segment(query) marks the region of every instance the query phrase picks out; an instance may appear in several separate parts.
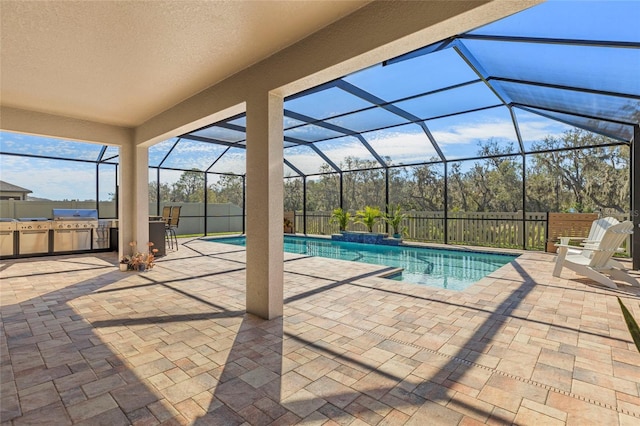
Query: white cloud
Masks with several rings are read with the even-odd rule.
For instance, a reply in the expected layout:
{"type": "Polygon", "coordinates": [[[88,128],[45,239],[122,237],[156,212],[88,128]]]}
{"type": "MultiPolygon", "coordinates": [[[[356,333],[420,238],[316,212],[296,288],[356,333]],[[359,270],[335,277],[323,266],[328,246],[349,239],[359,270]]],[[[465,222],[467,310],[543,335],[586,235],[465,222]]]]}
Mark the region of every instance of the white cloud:
{"type": "Polygon", "coordinates": [[[211,170],[213,172],[232,173],[239,174],[244,174],[246,169],[246,157],[244,152],[239,152],[233,153],[229,152],[222,157],[213,167],[211,170]]]}
{"type": "Polygon", "coordinates": [[[292,165],[300,170],[304,173],[307,174],[319,172],[320,165],[324,163],[324,160],[316,154],[308,152],[297,152],[289,153],[289,150],[285,150],[285,158],[292,163],[292,165]]]}
{"type": "Polygon", "coordinates": [[[383,157],[388,156],[392,158],[394,164],[403,163],[412,163],[428,161],[437,154],[430,141],[424,133],[392,133],[383,136],[368,140],[371,146],[383,157]]]}
{"type": "Polygon", "coordinates": [[[364,159],[372,160],[374,159],[370,152],[368,151],[360,141],[355,138],[349,138],[346,142],[342,139],[325,144],[321,143],[317,145],[333,162],[339,162],[346,157],[354,157],[364,159]]]}
{"type": "MultiPolygon", "coordinates": [[[[448,144],[474,144],[478,141],[492,139],[501,139],[511,141],[515,143],[517,141],[514,127],[511,121],[492,121],[494,122],[474,123],[466,123],[450,127],[445,130],[432,130],[432,134],[440,146],[445,146],[448,144]]],[[[559,122],[555,122],[550,120],[522,120],[518,122],[523,140],[530,141],[541,140],[550,135],[555,136],[559,136],[570,127],[559,122]]]]}
{"type": "Polygon", "coordinates": [[[177,146],[175,150],[171,152],[165,164],[174,167],[188,169],[195,168],[204,169],[209,167],[224,151],[226,147],[219,145],[215,145],[207,143],[200,143],[188,141],[181,141],[177,146]]]}
{"type": "Polygon", "coordinates": [[[528,141],[542,141],[546,136],[558,137],[562,135],[565,131],[570,129],[572,127],[560,122],[556,122],[549,120],[545,120],[543,121],[528,121],[524,122],[520,121],[518,122],[523,140],[528,141]]]}
{"type": "Polygon", "coordinates": [[[2,165],[1,180],[32,190],[31,196],[55,200],[70,199],[95,199],[95,166],[91,164],[73,163],[62,161],[32,159],[24,157],[18,157],[2,156],[2,165]]]}
{"type": "Polygon", "coordinates": [[[475,142],[480,140],[497,139],[504,139],[517,142],[515,131],[512,123],[507,121],[495,121],[497,122],[475,123],[466,122],[462,124],[450,127],[445,130],[432,130],[432,133],[437,143],[442,146],[449,144],[475,144],[475,142]]]}

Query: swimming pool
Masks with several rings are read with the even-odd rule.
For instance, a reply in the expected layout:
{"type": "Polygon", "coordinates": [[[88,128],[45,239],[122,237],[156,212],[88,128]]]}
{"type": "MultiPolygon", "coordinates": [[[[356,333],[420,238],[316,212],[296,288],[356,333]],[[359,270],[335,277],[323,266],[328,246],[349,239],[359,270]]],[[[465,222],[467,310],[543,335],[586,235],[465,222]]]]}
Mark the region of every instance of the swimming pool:
{"type": "MultiPolygon", "coordinates": [[[[463,290],[487,275],[518,257],[513,255],[403,246],[385,246],[337,241],[321,238],[290,236],[284,236],[284,252],[293,253],[402,268],[402,273],[388,278],[412,283],[453,290],[463,290]]],[[[245,236],[209,239],[209,241],[243,246],[247,243],[245,236]]]]}

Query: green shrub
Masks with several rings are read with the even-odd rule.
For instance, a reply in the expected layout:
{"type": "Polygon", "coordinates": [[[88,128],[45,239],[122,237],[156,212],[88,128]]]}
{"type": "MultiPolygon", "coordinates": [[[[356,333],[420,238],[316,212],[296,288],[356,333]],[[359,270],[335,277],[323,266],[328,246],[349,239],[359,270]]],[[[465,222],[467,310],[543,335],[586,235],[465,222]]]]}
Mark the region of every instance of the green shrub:
{"type": "Polygon", "coordinates": [[[364,210],[358,210],[356,213],[356,218],[355,222],[360,223],[366,226],[369,232],[373,232],[373,227],[378,219],[382,218],[382,213],[378,207],[365,206],[364,210]]]}
{"type": "Polygon", "coordinates": [[[346,211],[341,208],[337,208],[333,210],[332,215],[329,221],[332,224],[338,224],[340,232],[346,230],[347,226],[351,219],[351,214],[347,211],[346,211]]]}

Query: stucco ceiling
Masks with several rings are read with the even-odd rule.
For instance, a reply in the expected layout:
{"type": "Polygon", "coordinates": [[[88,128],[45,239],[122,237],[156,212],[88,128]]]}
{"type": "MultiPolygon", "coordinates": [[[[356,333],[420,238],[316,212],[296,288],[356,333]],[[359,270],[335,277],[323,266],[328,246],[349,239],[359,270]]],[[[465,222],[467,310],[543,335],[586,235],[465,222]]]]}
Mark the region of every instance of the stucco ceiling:
{"type": "Polygon", "coordinates": [[[209,0],[187,1],[13,1],[1,0],[0,5],[1,26],[0,55],[0,102],[6,106],[122,126],[134,127],[185,99],[292,44],[361,7],[370,1],[217,1],[209,0]]]}

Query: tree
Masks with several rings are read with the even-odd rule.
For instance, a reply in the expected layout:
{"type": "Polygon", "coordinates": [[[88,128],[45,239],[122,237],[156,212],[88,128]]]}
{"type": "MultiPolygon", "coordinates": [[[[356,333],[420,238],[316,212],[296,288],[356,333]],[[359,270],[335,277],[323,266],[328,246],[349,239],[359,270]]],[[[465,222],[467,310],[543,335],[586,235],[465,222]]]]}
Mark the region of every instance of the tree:
{"type": "Polygon", "coordinates": [[[565,132],[560,138],[548,137],[533,146],[535,150],[546,151],[532,156],[531,166],[528,170],[528,181],[534,179],[535,186],[528,185],[528,192],[534,196],[532,201],[547,210],[562,211],[572,208],[579,211],[609,210],[621,213],[629,209],[630,180],[629,175],[629,151],[627,147],[613,146],[595,146],[614,142],[607,137],[578,129],[565,132]]]}
{"type": "MultiPolygon", "coordinates": [[[[526,156],[526,210],[531,211],[565,211],[571,209],[582,211],[604,210],[621,213],[628,211],[630,198],[629,149],[603,136],[577,129],[569,131],[558,137],[549,136],[533,146],[534,153],[526,156]]],[[[385,199],[385,172],[376,161],[347,157],[339,164],[342,174],[344,209],[354,211],[367,206],[383,206],[389,203],[400,205],[404,210],[433,211],[444,211],[445,176],[443,164],[431,159],[435,163],[416,166],[390,167],[388,171],[390,200],[385,199]]],[[[497,140],[489,139],[478,144],[478,160],[448,163],[448,207],[450,211],[485,212],[512,212],[522,209],[522,156],[514,154],[513,144],[500,144],[497,140]]],[[[340,174],[327,164],[323,164],[319,175],[306,178],[308,212],[320,211],[329,212],[340,206],[340,174]]],[[[193,169],[182,173],[178,181],[172,184],[160,183],[160,200],[174,202],[204,202],[204,171],[193,169]]],[[[218,179],[207,188],[207,202],[231,203],[239,206],[243,204],[243,176],[217,175],[218,179]]],[[[284,179],[284,210],[303,210],[303,177],[284,179]]],[[[150,201],[157,202],[158,182],[149,182],[150,201]]],[[[385,159],[390,166],[392,161],[385,159]]]]}
{"type": "Polygon", "coordinates": [[[513,156],[514,149],[512,143],[502,144],[493,139],[478,143],[477,157],[485,157],[472,162],[461,162],[451,163],[449,167],[448,184],[449,208],[453,211],[482,212],[514,212],[522,209],[522,169],[521,156],[513,156]]]}
{"type": "Polygon", "coordinates": [[[172,202],[204,202],[204,172],[197,169],[190,169],[192,170],[183,172],[178,181],[172,185],[171,197],[172,202]]]}
{"type": "Polygon", "coordinates": [[[301,211],[303,208],[303,183],[302,178],[288,178],[284,180],[284,211],[301,211]]]}
{"type": "MultiPolygon", "coordinates": [[[[150,181],[149,184],[149,201],[153,203],[158,201],[158,181],[150,181]]],[[[166,200],[170,199],[171,189],[169,185],[165,183],[161,183],[159,187],[160,187],[160,201],[166,200]]],[[[114,196],[115,198],[115,193],[114,196]]]]}
{"type": "MultiPolygon", "coordinates": [[[[205,173],[197,169],[193,169],[182,173],[177,181],[170,185],[166,183],[160,183],[160,201],[167,202],[202,203],[205,201],[204,192],[205,173]]],[[[218,180],[207,187],[207,203],[231,203],[240,206],[243,204],[243,177],[232,175],[217,175],[218,180]]],[[[157,202],[157,191],[158,183],[154,181],[149,183],[149,198],[151,202],[157,202]]]]}
{"type": "Polygon", "coordinates": [[[449,182],[447,208],[453,211],[471,211],[467,195],[470,194],[470,188],[468,188],[468,182],[461,170],[461,163],[458,162],[451,164],[449,175],[449,182]]]}
{"type": "Polygon", "coordinates": [[[478,156],[485,157],[480,160],[476,160],[473,166],[465,175],[467,194],[467,207],[473,211],[483,212],[500,211],[512,212],[522,209],[522,177],[520,157],[506,155],[514,152],[512,143],[501,145],[493,138],[479,144],[478,156]]]}
{"type": "Polygon", "coordinates": [[[390,203],[399,205],[406,210],[431,211],[442,211],[444,208],[444,187],[443,164],[427,164],[418,166],[410,167],[394,168],[390,169],[390,203]]]}
{"type": "MultiPolygon", "coordinates": [[[[340,205],[340,174],[335,172],[324,174],[317,178],[307,178],[307,207],[308,211],[331,211],[340,205]]],[[[325,165],[324,172],[329,172],[329,166],[325,165]]]]}
{"type": "Polygon", "coordinates": [[[358,159],[354,157],[345,157],[344,161],[339,164],[340,168],[349,172],[343,172],[343,182],[344,192],[343,196],[344,208],[350,210],[360,209],[367,205],[385,205],[385,187],[384,170],[380,169],[380,164],[375,161],[358,159]]]}
{"type": "Polygon", "coordinates": [[[216,183],[209,186],[212,196],[209,202],[226,203],[230,203],[238,206],[242,206],[244,202],[243,195],[244,194],[243,190],[244,180],[242,176],[232,175],[219,175],[219,179],[216,183]]]}

